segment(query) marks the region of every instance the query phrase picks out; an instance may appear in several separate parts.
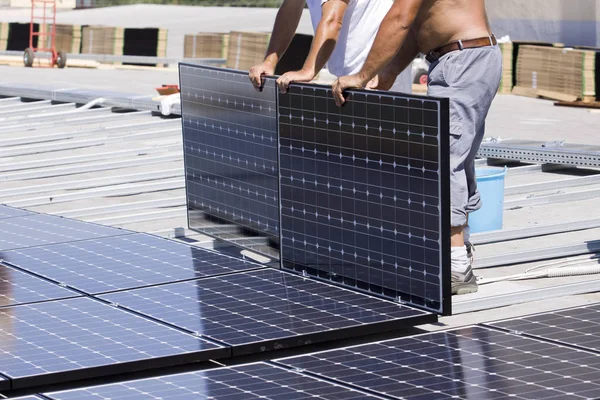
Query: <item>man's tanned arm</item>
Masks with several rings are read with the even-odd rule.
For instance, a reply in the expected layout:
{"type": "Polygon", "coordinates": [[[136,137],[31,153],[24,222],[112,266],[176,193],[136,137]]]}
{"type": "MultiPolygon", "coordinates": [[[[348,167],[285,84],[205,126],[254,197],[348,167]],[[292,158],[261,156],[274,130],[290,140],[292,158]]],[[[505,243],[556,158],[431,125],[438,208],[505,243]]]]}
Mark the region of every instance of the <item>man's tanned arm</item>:
{"type": "Polygon", "coordinates": [[[424,1],[422,0],[395,0],[392,6],[381,23],[378,33],[368,56],[361,70],[357,74],[340,78],[333,83],[333,94],[336,102],[339,106],[344,103],[343,91],[349,88],[362,88],[385,67],[392,61],[398,52],[404,45],[410,34],[412,26],[424,1]]]}
{"type": "Polygon", "coordinates": [[[263,63],[253,66],[249,72],[249,77],[255,88],[260,89],[262,83],[260,78],[264,75],[273,75],[276,66],[290,44],[294,36],[303,12],[305,0],[284,0],[277,14],[266,56],[263,63]]]}

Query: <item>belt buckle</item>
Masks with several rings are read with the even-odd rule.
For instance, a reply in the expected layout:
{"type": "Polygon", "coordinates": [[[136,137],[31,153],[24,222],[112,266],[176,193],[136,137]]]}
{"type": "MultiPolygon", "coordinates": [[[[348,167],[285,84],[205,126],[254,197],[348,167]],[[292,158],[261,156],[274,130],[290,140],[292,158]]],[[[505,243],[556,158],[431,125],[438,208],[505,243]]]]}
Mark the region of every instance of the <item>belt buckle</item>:
{"type": "Polygon", "coordinates": [[[439,52],[435,51],[431,51],[427,54],[426,58],[430,63],[434,63],[434,62],[438,61],[441,56],[439,52]]]}

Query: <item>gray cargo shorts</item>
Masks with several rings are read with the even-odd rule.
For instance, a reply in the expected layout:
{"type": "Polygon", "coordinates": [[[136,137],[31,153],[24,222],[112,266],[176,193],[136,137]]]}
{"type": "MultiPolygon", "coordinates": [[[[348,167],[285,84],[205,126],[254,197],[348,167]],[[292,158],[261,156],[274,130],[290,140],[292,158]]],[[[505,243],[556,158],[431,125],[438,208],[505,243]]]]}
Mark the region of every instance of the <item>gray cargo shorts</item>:
{"type": "Polygon", "coordinates": [[[485,133],[485,120],[492,102],[498,90],[502,73],[502,53],[497,45],[451,52],[430,65],[428,80],[428,95],[435,97],[445,97],[450,99],[450,169],[451,227],[466,226],[468,214],[480,209],[482,205],[480,195],[477,189],[475,173],[475,158],[485,133]]]}

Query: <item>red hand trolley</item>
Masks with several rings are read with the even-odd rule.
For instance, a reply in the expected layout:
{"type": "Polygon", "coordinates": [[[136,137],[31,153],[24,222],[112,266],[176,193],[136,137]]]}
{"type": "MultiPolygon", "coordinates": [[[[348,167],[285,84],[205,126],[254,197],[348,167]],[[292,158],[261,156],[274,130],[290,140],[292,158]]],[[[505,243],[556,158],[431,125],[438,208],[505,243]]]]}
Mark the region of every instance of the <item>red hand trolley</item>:
{"type": "Polygon", "coordinates": [[[66,53],[60,51],[56,51],[55,43],[56,31],[56,0],[31,0],[31,18],[30,27],[29,46],[25,51],[23,57],[24,64],[27,68],[33,66],[35,55],[36,52],[45,53],[50,53],[51,57],[48,67],[58,66],[58,68],[64,68],[66,65],[66,53]],[[37,46],[34,46],[34,38],[37,37],[37,46]],[[34,31],[36,22],[38,26],[38,31],[34,31]]]}

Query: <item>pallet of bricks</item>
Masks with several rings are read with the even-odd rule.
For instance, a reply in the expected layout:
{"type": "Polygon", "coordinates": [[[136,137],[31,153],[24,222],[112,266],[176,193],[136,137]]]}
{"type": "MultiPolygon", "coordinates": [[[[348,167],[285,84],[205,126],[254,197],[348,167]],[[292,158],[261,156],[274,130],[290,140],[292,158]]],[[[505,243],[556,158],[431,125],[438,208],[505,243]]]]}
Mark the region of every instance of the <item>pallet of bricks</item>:
{"type": "MultiPolygon", "coordinates": [[[[167,30],[156,28],[132,28],[97,26],[84,26],[82,30],[82,35],[81,54],[89,54],[125,56],[166,57],[167,39],[167,30]]],[[[152,64],[148,62],[135,63],[126,63],[119,61],[110,61],[109,63],[120,65],[148,65],[159,66],[159,64],[152,64]]]]}
{"type": "Polygon", "coordinates": [[[228,54],[229,34],[225,33],[199,33],[194,35],[189,34],[184,36],[184,58],[205,59],[226,59],[228,54]]]}
{"type": "Polygon", "coordinates": [[[570,102],[580,101],[587,102],[594,102],[598,95],[597,86],[598,78],[597,59],[598,49],[582,48],[571,48],[552,46],[522,45],[519,49],[516,64],[516,83],[513,93],[533,97],[541,97],[570,102]]]}
{"type": "Polygon", "coordinates": [[[0,51],[5,51],[7,50],[8,40],[9,27],[9,23],[5,22],[0,22],[0,51]]]}
{"type": "MultiPolygon", "coordinates": [[[[55,47],[57,51],[63,51],[69,54],[79,54],[81,49],[82,35],[82,29],[81,25],[77,25],[55,24],[55,47]]],[[[47,48],[51,48],[51,25],[46,26],[46,34],[45,38],[47,48]]]]}

